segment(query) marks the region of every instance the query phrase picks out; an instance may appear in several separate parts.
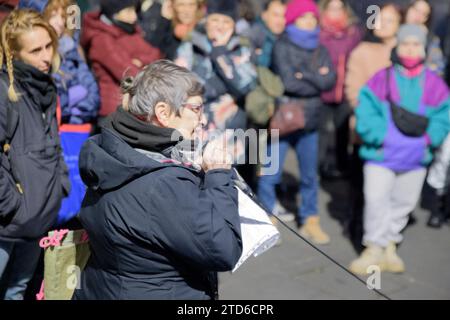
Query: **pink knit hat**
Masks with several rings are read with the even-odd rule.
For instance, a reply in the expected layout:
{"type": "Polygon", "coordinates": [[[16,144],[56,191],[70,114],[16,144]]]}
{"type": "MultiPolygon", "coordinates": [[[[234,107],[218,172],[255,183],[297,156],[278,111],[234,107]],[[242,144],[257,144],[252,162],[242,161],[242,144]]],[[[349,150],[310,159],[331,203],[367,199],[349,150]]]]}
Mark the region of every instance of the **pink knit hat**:
{"type": "Polygon", "coordinates": [[[286,25],[294,23],[297,18],[307,13],[313,13],[316,18],[319,19],[319,10],[317,4],[312,0],[292,0],[287,4],[286,15],[285,13],[286,21],[286,25]]]}

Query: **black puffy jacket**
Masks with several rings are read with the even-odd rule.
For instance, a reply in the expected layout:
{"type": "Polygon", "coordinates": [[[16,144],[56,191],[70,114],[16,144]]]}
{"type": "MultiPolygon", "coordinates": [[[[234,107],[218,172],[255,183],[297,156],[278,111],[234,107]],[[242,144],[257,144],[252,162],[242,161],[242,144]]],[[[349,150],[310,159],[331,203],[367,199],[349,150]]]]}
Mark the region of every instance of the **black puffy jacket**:
{"type": "Polygon", "coordinates": [[[61,151],[56,115],[56,92],[55,95],[55,103],[44,110],[32,94],[26,91],[25,87],[16,79],[15,84],[16,90],[20,94],[18,102],[10,102],[8,98],[9,79],[3,70],[0,74],[0,217],[0,239],[11,241],[35,240],[45,235],[52,227],[56,221],[63,196],[68,194],[70,190],[70,182],[68,178],[68,172],[61,151]],[[4,146],[8,141],[11,146],[7,156],[4,151],[4,146]]]}
{"type": "Polygon", "coordinates": [[[158,161],[134,149],[139,147],[151,151],[166,145],[171,132],[141,122],[120,108],[113,117],[118,116],[122,125],[103,130],[102,134],[89,138],[80,155],[80,170],[82,178],[88,188],[79,217],[83,226],[88,232],[92,254],[87,266],[81,276],[81,289],[75,291],[74,299],[214,299],[217,294],[217,272],[231,270],[240,257],[242,249],[236,190],[233,186],[231,170],[215,170],[202,174],[166,159],[158,161]]]}

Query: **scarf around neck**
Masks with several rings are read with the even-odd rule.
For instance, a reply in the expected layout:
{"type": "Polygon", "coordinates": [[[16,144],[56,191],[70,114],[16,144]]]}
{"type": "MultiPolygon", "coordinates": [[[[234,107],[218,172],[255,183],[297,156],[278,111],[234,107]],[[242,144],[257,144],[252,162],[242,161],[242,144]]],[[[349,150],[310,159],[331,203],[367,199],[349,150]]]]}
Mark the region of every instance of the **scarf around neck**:
{"type": "Polygon", "coordinates": [[[300,29],[293,24],[290,24],[286,29],[287,35],[292,42],[299,47],[304,49],[311,50],[316,49],[319,44],[319,40],[320,28],[318,27],[313,30],[304,30],[300,29]]]}
{"type": "Polygon", "coordinates": [[[423,72],[425,60],[424,58],[419,58],[413,59],[406,57],[400,57],[397,53],[397,52],[396,48],[394,48],[391,53],[391,61],[396,65],[400,66],[401,68],[402,73],[406,76],[411,78],[417,76],[423,72]]]}
{"type": "Polygon", "coordinates": [[[50,74],[42,72],[36,68],[16,59],[13,63],[15,82],[20,84],[27,92],[34,103],[40,107],[42,111],[46,110],[56,102],[57,94],[56,87],[50,74]]]}
{"type": "Polygon", "coordinates": [[[119,134],[122,139],[132,147],[140,152],[145,154],[156,160],[161,160],[161,156],[174,160],[184,165],[189,165],[198,171],[202,169],[196,164],[197,150],[196,146],[198,145],[195,141],[182,139],[181,134],[177,134],[176,129],[159,127],[140,120],[130,113],[120,107],[112,116],[109,123],[106,127],[111,128],[119,134]],[[175,140],[178,135],[181,139],[175,140]]]}
{"type": "Polygon", "coordinates": [[[131,35],[132,33],[133,35],[136,31],[136,24],[132,24],[117,20],[118,19],[111,19],[112,23],[126,33],[131,35]]]}

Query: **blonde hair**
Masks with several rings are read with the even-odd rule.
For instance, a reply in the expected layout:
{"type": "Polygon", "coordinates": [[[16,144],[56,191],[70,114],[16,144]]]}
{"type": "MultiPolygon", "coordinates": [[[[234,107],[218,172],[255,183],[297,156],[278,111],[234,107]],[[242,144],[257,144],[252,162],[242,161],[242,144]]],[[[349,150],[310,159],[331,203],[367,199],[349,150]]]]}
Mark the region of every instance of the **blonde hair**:
{"type": "Polygon", "coordinates": [[[6,17],[1,26],[0,31],[0,66],[1,68],[6,65],[9,81],[8,97],[10,101],[17,102],[19,98],[17,93],[14,87],[13,54],[21,50],[19,42],[19,38],[25,33],[30,32],[33,28],[41,27],[47,31],[52,41],[52,46],[54,51],[54,55],[52,61],[52,72],[56,72],[59,68],[60,60],[57,49],[58,49],[58,38],[54,30],[44,19],[38,12],[26,9],[14,10],[6,17]]]}
{"type": "MultiPolygon", "coordinates": [[[[51,18],[53,14],[53,12],[59,10],[57,9],[62,9],[63,13],[63,18],[66,22],[67,18],[67,9],[76,3],[72,0],[50,0],[46,6],[44,10],[43,15],[44,19],[48,22],[51,18]]],[[[73,36],[74,30],[68,30],[66,29],[65,33],[71,36],[73,36]]]]}

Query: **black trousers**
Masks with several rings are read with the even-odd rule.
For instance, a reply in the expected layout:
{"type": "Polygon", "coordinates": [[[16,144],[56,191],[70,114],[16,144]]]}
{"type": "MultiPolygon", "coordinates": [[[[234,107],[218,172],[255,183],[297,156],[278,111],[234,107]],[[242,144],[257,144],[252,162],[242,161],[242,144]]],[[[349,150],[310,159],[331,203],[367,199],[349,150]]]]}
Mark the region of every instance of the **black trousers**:
{"type": "Polygon", "coordinates": [[[349,142],[349,120],[351,112],[350,106],[346,103],[340,104],[324,104],[320,111],[319,138],[319,161],[321,168],[332,167],[342,171],[347,171],[349,168],[349,154],[348,150],[349,142]]]}

